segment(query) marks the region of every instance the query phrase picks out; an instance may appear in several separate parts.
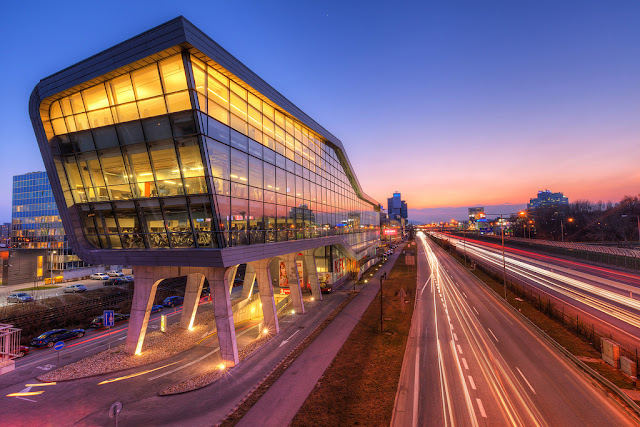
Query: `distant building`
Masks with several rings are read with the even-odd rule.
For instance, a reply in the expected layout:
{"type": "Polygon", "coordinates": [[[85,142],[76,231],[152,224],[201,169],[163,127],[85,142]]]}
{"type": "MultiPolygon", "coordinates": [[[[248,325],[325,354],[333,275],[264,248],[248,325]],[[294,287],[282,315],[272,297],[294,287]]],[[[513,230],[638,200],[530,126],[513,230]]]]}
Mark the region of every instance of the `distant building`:
{"type": "Polygon", "coordinates": [[[481,230],[488,229],[488,225],[486,217],[484,210],[484,207],[473,207],[469,208],[468,207],[469,227],[470,230],[481,230]]]}
{"type": "Polygon", "coordinates": [[[562,192],[553,193],[549,190],[542,191],[538,191],[538,196],[529,200],[528,209],[535,209],[543,207],[551,206],[568,205],[569,202],[567,197],[564,196],[562,192]]]}
{"type": "Polygon", "coordinates": [[[5,248],[9,246],[10,229],[11,224],[9,223],[2,223],[4,224],[0,224],[0,248],[5,248]]]}
{"type": "Polygon", "coordinates": [[[408,214],[406,201],[401,200],[401,193],[395,191],[392,198],[387,198],[388,204],[388,212],[389,218],[400,221],[401,218],[406,221],[408,218],[408,214]]]}
{"type": "Polygon", "coordinates": [[[43,278],[49,278],[53,276],[69,276],[68,271],[87,267],[69,247],[46,172],[32,172],[13,177],[12,214],[12,220],[9,233],[10,261],[7,277],[3,284],[11,284],[31,282],[43,278]]]}

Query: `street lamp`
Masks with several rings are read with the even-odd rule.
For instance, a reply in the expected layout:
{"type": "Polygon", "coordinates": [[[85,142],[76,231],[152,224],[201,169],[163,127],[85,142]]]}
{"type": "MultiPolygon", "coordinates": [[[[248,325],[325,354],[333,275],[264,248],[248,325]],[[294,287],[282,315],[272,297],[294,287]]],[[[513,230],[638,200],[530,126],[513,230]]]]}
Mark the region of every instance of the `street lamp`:
{"type": "Polygon", "coordinates": [[[507,300],[507,293],[506,272],[506,259],[505,255],[504,234],[504,225],[502,220],[504,215],[508,215],[510,216],[515,214],[513,213],[504,214],[490,213],[485,213],[485,215],[500,215],[501,229],[502,252],[503,260],[503,282],[504,286],[505,300],[507,300]]]}
{"type": "Polygon", "coordinates": [[[640,215],[629,215],[625,214],[620,216],[625,217],[633,217],[635,216],[637,220],[638,228],[639,242],[640,244],[640,215]]]}

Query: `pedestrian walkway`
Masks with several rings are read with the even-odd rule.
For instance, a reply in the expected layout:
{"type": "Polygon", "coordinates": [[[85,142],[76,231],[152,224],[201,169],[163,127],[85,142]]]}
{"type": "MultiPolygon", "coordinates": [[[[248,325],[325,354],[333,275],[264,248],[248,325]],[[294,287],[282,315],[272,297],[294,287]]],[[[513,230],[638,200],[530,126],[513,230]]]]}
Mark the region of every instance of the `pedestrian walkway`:
{"type": "Polygon", "coordinates": [[[387,276],[404,248],[404,242],[383,266],[370,278],[369,282],[304,351],[297,358],[258,401],[251,408],[238,424],[242,426],[267,425],[289,425],[315,386],[318,381],[344,344],[359,320],[376,296],[380,288],[380,276],[386,272],[387,276]]]}

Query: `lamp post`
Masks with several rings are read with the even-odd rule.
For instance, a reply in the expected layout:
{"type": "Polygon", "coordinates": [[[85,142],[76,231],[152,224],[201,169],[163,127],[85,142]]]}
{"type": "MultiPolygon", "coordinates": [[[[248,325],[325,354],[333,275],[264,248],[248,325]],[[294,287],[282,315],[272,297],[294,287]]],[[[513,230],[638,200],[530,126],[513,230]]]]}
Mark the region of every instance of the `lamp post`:
{"type": "MultiPolygon", "coordinates": [[[[502,214],[492,213],[486,213],[485,215],[500,215],[501,229],[502,252],[503,260],[503,283],[504,287],[505,301],[507,298],[507,292],[506,271],[506,259],[505,255],[504,234],[504,227],[502,219],[504,215],[514,215],[515,213],[502,214]]],[[[523,215],[523,211],[518,214],[523,215]]]]}
{"type": "Polygon", "coordinates": [[[638,228],[638,234],[639,244],[640,242],[640,215],[629,215],[625,214],[620,216],[625,217],[633,217],[635,216],[637,220],[638,228]]]}

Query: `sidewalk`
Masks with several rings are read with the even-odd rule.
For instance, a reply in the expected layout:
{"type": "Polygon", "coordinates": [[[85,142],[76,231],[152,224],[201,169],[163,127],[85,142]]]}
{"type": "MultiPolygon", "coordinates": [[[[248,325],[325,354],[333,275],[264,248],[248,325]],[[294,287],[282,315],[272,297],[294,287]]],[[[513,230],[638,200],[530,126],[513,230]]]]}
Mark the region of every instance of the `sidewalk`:
{"type": "Polygon", "coordinates": [[[327,368],[332,362],[363,314],[376,296],[380,288],[379,280],[381,275],[385,272],[389,273],[405,246],[403,242],[396,250],[388,262],[369,279],[369,283],[358,294],[302,353],[247,413],[237,425],[243,426],[266,425],[289,425],[327,368]]]}

